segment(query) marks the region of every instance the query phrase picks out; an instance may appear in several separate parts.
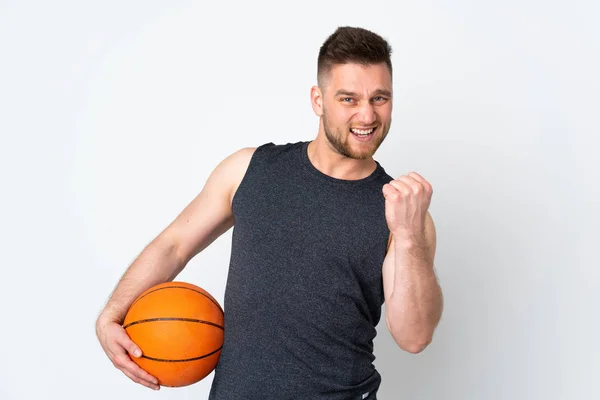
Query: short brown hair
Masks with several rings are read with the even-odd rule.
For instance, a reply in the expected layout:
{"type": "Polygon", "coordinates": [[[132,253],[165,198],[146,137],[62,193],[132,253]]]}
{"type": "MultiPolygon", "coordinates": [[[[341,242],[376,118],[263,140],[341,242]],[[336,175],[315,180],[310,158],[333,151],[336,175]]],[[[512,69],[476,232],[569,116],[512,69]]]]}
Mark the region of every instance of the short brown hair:
{"type": "Polygon", "coordinates": [[[329,36],[321,46],[318,57],[317,78],[320,86],[321,85],[325,74],[329,73],[332,67],[337,64],[356,63],[367,66],[373,64],[386,63],[392,75],[392,68],[391,57],[392,49],[388,42],[379,35],[364,28],[344,26],[337,28],[335,32],[329,36]]]}

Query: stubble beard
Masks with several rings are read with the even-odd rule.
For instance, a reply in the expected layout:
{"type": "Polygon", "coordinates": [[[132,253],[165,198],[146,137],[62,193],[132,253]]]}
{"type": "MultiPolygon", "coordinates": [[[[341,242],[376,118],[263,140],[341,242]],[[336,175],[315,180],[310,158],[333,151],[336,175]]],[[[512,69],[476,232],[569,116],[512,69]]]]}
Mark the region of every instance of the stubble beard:
{"type": "Polygon", "coordinates": [[[355,152],[348,143],[350,134],[352,135],[348,127],[344,133],[338,127],[332,126],[329,123],[325,112],[322,116],[325,135],[329,142],[338,153],[346,157],[359,160],[367,159],[372,157],[386,138],[389,130],[389,125],[386,126],[378,125],[377,130],[383,129],[383,135],[379,132],[374,132],[377,136],[372,139],[372,142],[368,143],[369,147],[368,149],[360,152],[355,152]]]}

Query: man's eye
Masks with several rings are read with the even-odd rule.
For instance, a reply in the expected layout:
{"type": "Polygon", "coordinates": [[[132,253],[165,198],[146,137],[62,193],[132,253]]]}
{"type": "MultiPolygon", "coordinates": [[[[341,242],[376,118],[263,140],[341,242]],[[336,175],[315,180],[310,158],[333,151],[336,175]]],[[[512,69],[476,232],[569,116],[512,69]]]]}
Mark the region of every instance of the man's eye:
{"type": "Polygon", "coordinates": [[[342,98],[342,101],[347,102],[352,101],[352,98],[346,97],[347,98],[342,98]]]}

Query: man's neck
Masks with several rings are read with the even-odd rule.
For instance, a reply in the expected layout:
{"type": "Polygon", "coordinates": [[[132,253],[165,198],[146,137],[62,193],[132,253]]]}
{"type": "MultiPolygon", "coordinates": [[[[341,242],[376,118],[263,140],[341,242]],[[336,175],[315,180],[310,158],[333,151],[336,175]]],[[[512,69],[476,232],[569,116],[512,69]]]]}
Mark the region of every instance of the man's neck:
{"type": "Polygon", "coordinates": [[[376,168],[376,164],[372,157],[362,160],[353,159],[339,154],[330,144],[324,134],[319,134],[308,146],[307,152],[309,160],[314,167],[323,173],[337,179],[350,180],[357,180],[365,178],[372,174],[376,168]]]}

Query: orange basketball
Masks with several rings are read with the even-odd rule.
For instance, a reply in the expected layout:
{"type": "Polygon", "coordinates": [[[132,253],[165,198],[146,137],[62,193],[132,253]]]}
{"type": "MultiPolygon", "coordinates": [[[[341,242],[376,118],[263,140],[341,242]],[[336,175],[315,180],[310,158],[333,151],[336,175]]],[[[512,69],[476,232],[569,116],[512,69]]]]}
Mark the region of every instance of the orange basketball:
{"type": "Polygon", "coordinates": [[[132,341],[141,348],[143,354],[141,358],[131,357],[140,367],[156,377],[162,386],[175,387],[186,386],[200,381],[213,371],[219,359],[224,339],[224,314],[220,305],[208,292],[193,284],[182,282],[167,282],[148,289],[139,296],[131,306],[123,322],[123,326],[132,341]]]}

